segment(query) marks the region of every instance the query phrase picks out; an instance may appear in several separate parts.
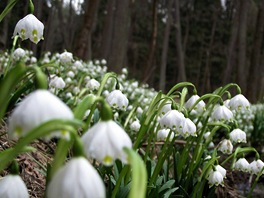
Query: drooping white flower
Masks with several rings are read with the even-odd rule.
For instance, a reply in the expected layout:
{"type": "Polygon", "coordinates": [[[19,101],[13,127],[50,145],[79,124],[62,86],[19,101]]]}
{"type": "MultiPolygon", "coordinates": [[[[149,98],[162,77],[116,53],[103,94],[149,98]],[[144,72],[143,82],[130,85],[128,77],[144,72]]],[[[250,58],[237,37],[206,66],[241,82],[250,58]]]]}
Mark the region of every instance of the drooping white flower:
{"type": "Polygon", "coordinates": [[[119,90],[115,90],[111,92],[110,92],[106,98],[106,100],[110,105],[112,108],[120,110],[126,110],[127,107],[129,102],[126,96],[119,90]]]}
{"type": "MultiPolygon", "coordinates": [[[[189,111],[190,109],[200,97],[197,95],[193,95],[186,101],[185,106],[189,111]]],[[[205,110],[205,104],[203,100],[202,100],[194,107],[193,111],[194,110],[199,113],[205,110]]]]}
{"type": "Polygon", "coordinates": [[[196,126],[189,118],[185,118],[183,119],[182,120],[182,127],[179,132],[180,132],[181,135],[185,138],[191,135],[192,136],[197,137],[197,133],[196,126]]]}
{"type": "Polygon", "coordinates": [[[172,130],[170,133],[170,129],[160,129],[157,133],[157,139],[158,141],[162,140],[163,141],[167,141],[165,140],[169,137],[170,142],[174,137],[174,133],[172,130]]]}
{"type": "Polygon", "coordinates": [[[182,128],[182,120],[185,119],[184,115],[180,112],[176,110],[170,110],[164,116],[163,115],[159,121],[161,127],[166,128],[170,128],[172,130],[177,131],[179,132],[182,128]]]}
{"type": "Polygon", "coordinates": [[[227,108],[226,106],[222,105],[221,105],[217,107],[213,110],[211,117],[212,117],[212,120],[217,121],[232,121],[233,117],[233,115],[232,111],[227,108]]]}
{"type": "Polygon", "coordinates": [[[233,146],[230,140],[226,139],[225,139],[221,141],[218,146],[218,150],[219,150],[223,153],[227,154],[231,154],[233,150],[233,146]]]}
{"type": "Polygon", "coordinates": [[[75,73],[73,71],[69,71],[67,74],[68,77],[73,78],[75,77],[75,73]]]}
{"type": "Polygon", "coordinates": [[[240,111],[243,110],[249,110],[250,106],[250,104],[248,100],[241,94],[239,94],[230,99],[229,105],[232,110],[240,111]]]}
{"type": "Polygon", "coordinates": [[[230,108],[229,104],[230,100],[231,99],[228,99],[224,101],[224,105],[228,108],[230,108]]]}
{"type": "Polygon", "coordinates": [[[106,198],[106,192],[104,184],[102,179],[95,168],[83,157],[78,157],[72,159],[64,166],[59,169],[55,174],[51,180],[47,188],[47,198],[74,198],[81,197],[102,198],[106,198]]]}
{"type": "Polygon", "coordinates": [[[111,120],[107,120],[109,121],[104,121],[98,122],[94,125],[82,136],[82,140],[84,144],[84,148],[85,152],[88,157],[94,158],[103,163],[103,164],[108,166],[113,164],[115,159],[119,159],[126,164],[127,160],[127,156],[123,149],[125,147],[132,148],[132,143],[130,138],[126,132],[118,124],[111,120]]]}
{"type": "Polygon", "coordinates": [[[141,126],[139,120],[137,119],[133,121],[130,125],[130,129],[133,131],[138,132],[141,126]]]}
{"type": "Polygon", "coordinates": [[[59,89],[63,89],[65,86],[66,85],[63,79],[62,78],[55,75],[51,75],[51,78],[49,84],[51,87],[59,89]]]}
{"type": "Polygon", "coordinates": [[[226,169],[224,168],[220,165],[216,165],[215,168],[215,169],[221,173],[224,179],[225,177],[226,179],[226,169]]]}
{"type": "Polygon", "coordinates": [[[161,112],[162,115],[165,115],[168,111],[172,110],[171,107],[171,103],[167,103],[169,104],[166,104],[162,107],[161,112]]]}
{"type": "Polygon", "coordinates": [[[222,174],[220,174],[222,173],[216,170],[215,171],[211,170],[213,171],[210,171],[209,175],[207,179],[208,179],[209,187],[212,187],[213,185],[217,186],[220,185],[224,186],[224,178],[222,174]]]}
{"type": "Polygon", "coordinates": [[[207,139],[211,133],[212,132],[207,131],[209,132],[207,132],[203,135],[204,139],[207,139]]]}
{"type": "Polygon", "coordinates": [[[106,65],[107,63],[108,62],[104,59],[102,59],[101,62],[102,65],[106,65]]]}
{"type": "Polygon", "coordinates": [[[215,144],[212,142],[210,142],[208,146],[208,148],[215,148],[215,144]]]}
{"type": "Polygon", "coordinates": [[[79,70],[83,68],[83,65],[81,61],[78,60],[74,62],[73,66],[74,66],[79,69],[79,70]]]}
{"type": "Polygon", "coordinates": [[[24,40],[29,39],[36,44],[42,39],[44,39],[43,36],[44,27],[43,23],[36,18],[33,14],[29,14],[23,18],[19,20],[15,27],[15,29],[13,35],[14,36],[16,36],[18,34],[21,39],[24,40]]]}
{"type": "Polygon", "coordinates": [[[249,171],[251,174],[255,174],[258,175],[261,171],[264,166],[264,162],[261,160],[260,159],[252,161],[249,165],[249,171]]]}
{"type": "Polygon", "coordinates": [[[97,80],[93,79],[92,79],[88,81],[86,85],[86,87],[90,90],[98,90],[100,86],[100,84],[97,80]]]}
{"type": "MultiPolygon", "coordinates": [[[[137,107],[137,111],[136,109],[137,114],[142,115],[143,111],[144,110],[140,107],[137,107]]],[[[129,106],[128,109],[129,111],[129,106]]],[[[131,107],[132,107],[132,106],[131,105],[131,107]]]]}
{"type": "Polygon", "coordinates": [[[127,68],[122,68],[122,70],[121,70],[123,74],[126,74],[127,76],[128,72],[127,68]]]}
{"type": "Polygon", "coordinates": [[[237,142],[239,143],[244,142],[244,143],[248,142],[246,140],[246,133],[240,129],[236,128],[238,129],[233,129],[235,130],[231,131],[230,136],[230,138],[232,141],[233,142],[237,143],[237,142]]]}
{"type": "Polygon", "coordinates": [[[72,63],[73,59],[73,54],[69,52],[64,52],[60,54],[59,57],[60,63],[65,64],[63,65],[68,65],[72,63]]]}
{"type": "Polygon", "coordinates": [[[46,90],[36,90],[24,98],[18,105],[14,110],[9,118],[8,123],[8,134],[10,139],[16,139],[25,135],[32,129],[43,123],[53,119],[71,119],[74,117],[72,112],[70,108],[63,103],[60,99],[48,91],[46,90]]]}
{"type": "Polygon", "coordinates": [[[13,55],[14,60],[20,60],[25,57],[26,53],[24,49],[20,48],[18,48],[14,50],[13,55]]]}
{"type": "Polygon", "coordinates": [[[29,196],[27,188],[24,182],[19,175],[8,175],[0,179],[0,197],[3,198],[29,198],[29,196]]]}
{"type": "Polygon", "coordinates": [[[249,172],[249,163],[245,158],[241,158],[237,160],[234,165],[234,169],[237,170],[245,172],[249,172]]]}

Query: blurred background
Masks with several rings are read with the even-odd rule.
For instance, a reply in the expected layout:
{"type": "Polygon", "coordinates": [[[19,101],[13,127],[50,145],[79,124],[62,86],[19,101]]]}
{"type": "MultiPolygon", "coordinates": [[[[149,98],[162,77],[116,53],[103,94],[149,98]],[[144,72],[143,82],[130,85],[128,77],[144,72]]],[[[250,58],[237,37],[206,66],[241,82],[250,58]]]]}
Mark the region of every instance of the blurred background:
{"type": "MultiPolygon", "coordinates": [[[[264,28],[264,0],[259,0],[33,0],[35,7],[34,15],[45,24],[43,41],[36,45],[29,41],[19,41],[19,46],[33,51],[38,59],[47,51],[60,53],[66,50],[74,54],[75,59],[92,60],[107,59],[108,70],[119,73],[124,66],[128,69],[130,77],[148,84],[158,90],[168,91],[175,84],[182,81],[188,81],[194,83],[200,95],[211,92],[217,88],[231,82],[238,83],[244,95],[253,103],[263,101],[264,89],[264,50],[263,46],[264,28]]],[[[12,36],[17,21],[29,13],[28,0],[19,0],[12,10],[0,24],[0,51],[10,50],[12,46],[12,36]]],[[[2,12],[7,4],[7,0],[1,0],[0,11],[2,12]]]]}

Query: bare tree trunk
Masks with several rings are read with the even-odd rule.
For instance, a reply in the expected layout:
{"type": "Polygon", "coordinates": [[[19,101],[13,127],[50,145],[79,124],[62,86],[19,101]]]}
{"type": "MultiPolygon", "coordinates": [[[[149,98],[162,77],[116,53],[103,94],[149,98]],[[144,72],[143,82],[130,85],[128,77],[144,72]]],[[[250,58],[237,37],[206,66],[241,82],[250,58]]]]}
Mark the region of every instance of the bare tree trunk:
{"type": "Polygon", "coordinates": [[[176,34],[176,46],[177,52],[176,50],[177,56],[178,71],[177,82],[186,81],[186,74],[185,70],[184,57],[182,43],[181,29],[180,16],[180,5],[179,0],[175,0],[175,16],[176,34]]]}
{"type": "Polygon", "coordinates": [[[92,30],[96,14],[98,9],[99,3],[100,0],[91,0],[93,1],[88,1],[86,10],[84,18],[84,22],[82,27],[83,27],[80,33],[79,38],[77,41],[76,51],[76,55],[80,58],[84,59],[85,60],[90,60],[92,55],[91,44],[91,42],[92,30]]]}
{"type": "Polygon", "coordinates": [[[118,73],[121,72],[122,67],[125,67],[124,63],[125,63],[127,52],[128,37],[129,33],[130,21],[130,1],[128,0],[116,0],[116,6],[115,4],[116,9],[114,15],[113,31],[112,36],[111,48],[110,53],[107,60],[109,69],[113,71],[118,73]]]}
{"type": "Polygon", "coordinates": [[[264,28],[264,3],[262,0],[260,3],[260,7],[258,11],[258,13],[255,31],[254,39],[251,56],[251,61],[248,73],[249,74],[247,80],[248,81],[247,88],[247,93],[248,99],[252,102],[257,102],[258,99],[259,83],[261,79],[261,71],[263,71],[263,69],[261,69],[261,49],[263,40],[264,28]]]}
{"type": "Polygon", "coordinates": [[[223,81],[223,85],[227,84],[231,82],[232,71],[234,67],[236,58],[236,48],[238,36],[239,22],[239,17],[240,3],[239,1],[235,1],[236,4],[233,19],[233,23],[231,33],[231,38],[230,38],[228,51],[227,58],[227,64],[226,68],[224,72],[223,81]]]}
{"type": "Polygon", "coordinates": [[[157,0],[153,0],[152,13],[152,32],[150,44],[148,57],[146,66],[144,70],[143,78],[143,82],[147,82],[151,76],[155,68],[153,64],[154,61],[153,61],[156,48],[157,36],[157,0]]]}
{"type": "Polygon", "coordinates": [[[239,33],[238,37],[239,37],[238,45],[239,49],[238,54],[238,76],[237,80],[238,84],[245,93],[246,90],[247,72],[244,72],[248,70],[247,65],[247,61],[246,52],[247,46],[246,42],[247,30],[247,16],[249,4],[249,1],[247,0],[241,0],[240,14],[239,21],[239,33]]]}
{"type": "Polygon", "coordinates": [[[171,13],[173,0],[169,0],[168,5],[168,9],[166,25],[165,30],[163,42],[162,51],[161,65],[160,70],[159,88],[160,90],[165,91],[166,85],[166,73],[167,57],[169,41],[172,18],[171,13]]]}
{"type": "Polygon", "coordinates": [[[213,44],[214,38],[217,22],[217,14],[215,10],[214,13],[214,20],[211,32],[210,38],[210,42],[208,48],[206,50],[206,57],[205,68],[203,82],[201,92],[204,93],[208,91],[210,91],[211,87],[210,77],[211,75],[210,66],[211,68],[211,52],[213,44]]]}
{"type": "Polygon", "coordinates": [[[7,40],[11,38],[8,38],[8,28],[11,16],[11,13],[12,11],[6,15],[3,21],[2,20],[3,25],[1,29],[0,38],[0,49],[4,49],[3,50],[7,48],[7,40]]]}
{"type": "Polygon", "coordinates": [[[46,26],[44,30],[44,38],[45,42],[42,42],[42,51],[53,51],[53,49],[52,47],[54,42],[55,36],[55,26],[56,26],[54,18],[56,17],[56,11],[55,7],[51,7],[51,10],[48,16],[47,22],[46,26]]]}
{"type": "Polygon", "coordinates": [[[101,48],[101,58],[103,58],[107,60],[109,59],[109,56],[111,47],[111,43],[113,35],[113,29],[114,13],[116,8],[115,7],[115,0],[108,0],[107,5],[107,13],[105,17],[105,21],[103,31],[102,43],[101,48]]]}

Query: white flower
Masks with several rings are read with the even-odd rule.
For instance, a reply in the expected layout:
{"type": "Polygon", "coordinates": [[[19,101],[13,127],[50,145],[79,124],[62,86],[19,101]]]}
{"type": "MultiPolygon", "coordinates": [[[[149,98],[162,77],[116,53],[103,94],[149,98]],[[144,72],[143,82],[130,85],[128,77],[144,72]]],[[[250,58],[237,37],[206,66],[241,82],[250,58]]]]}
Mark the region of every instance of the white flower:
{"type": "Polygon", "coordinates": [[[43,123],[53,119],[71,119],[74,117],[72,112],[70,108],[63,103],[60,99],[48,91],[46,90],[36,90],[24,98],[13,111],[8,121],[8,134],[11,139],[16,139],[27,134],[30,130],[34,128],[43,123]]]}
{"type": "Polygon", "coordinates": [[[26,53],[24,49],[20,48],[18,48],[14,50],[13,54],[13,58],[16,60],[20,60],[25,57],[26,53]]]}
{"type": "Polygon", "coordinates": [[[241,94],[239,94],[230,99],[229,105],[232,110],[238,110],[236,111],[245,110],[249,110],[250,106],[250,104],[248,100],[241,94]]]}
{"type": "Polygon", "coordinates": [[[222,105],[221,105],[217,107],[213,110],[212,115],[213,116],[211,116],[214,121],[232,121],[233,117],[233,115],[232,111],[229,110],[226,106],[222,105]]]}
{"type": "MultiPolygon", "coordinates": [[[[137,107],[136,113],[137,112],[140,116],[143,112],[143,109],[141,107],[137,107]]],[[[132,107],[131,104],[130,106],[132,107]]],[[[129,109],[129,108],[128,107],[128,109],[129,109]]],[[[132,108],[131,107],[131,109],[132,109],[132,108]]]]}
{"type": "Polygon", "coordinates": [[[213,142],[210,142],[208,146],[208,148],[214,148],[215,146],[213,142]]]}
{"type": "Polygon", "coordinates": [[[102,179],[95,168],[83,157],[78,157],[72,159],[64,166],[59,169],[55,174],[51,180],[48,186],[47,191],[47,198],[78,198],[82,197],[101,198],[106,198],[106,192],[104,184],[102,179]]]}
{"type": "Polygon", "coordinates": [[[66,85],[63,79],[62,78],[55,75],[51,75],[51,78],[49,84],[51,87],[59,89],[63,89],[65,86],[66,85]]]}
{"type": "Polygon", "coordinates": [[[75,73],[73,71],[69,71],[67,74],[68,77],[73,78],[75,77],[75,73]]]}
{"type": "Polygon", "coordinates": [[[8,175],[0,179],[0,197],[3,198],[28,198],[29,196],[27,188],[24,182],[19,175],[8,175]]]}
{"type": "Polygon", "coordinates": [[[165,115],[168,111],[172,110],[171,107],[171,103],[167,103],[169,104],[166,104],[162,107],[161,112],[162,115],[165,115]]]}
{"type": "Polygon", "coordinates": [[[246,143],[246,133],[240,129],[236,128],[238,129],[234,129],[230,134],[230,139],[234,142],[236,143],[237,141],[238,143],[242,142],[246,143]]]}
{"type": "Polygon", "coordinates": [[[140,127],[141,127],[140,123],[138,119],[137,119],[130,124],[130,128],[131,130],[136,132],[139,131],[140,127]]]}
{"type": "Polygon", "coordinates": [[[212,187],[213,185],[218,186],[219,184],[223,186],[224,186],[224,178],[222,174],[220,173],[222,172],[220,172],[216,170],[217,171],[210,171],[209,175],[207,179],[208,179],[209,187],[212,187]]]}
{"type": "Polygon", "coordinates": [[[207,132],[202,136],[206,139],[207,139],[211,133],[212,132],[207,131],[209,132],[207,132]]]}
{"type": "Polygon", "coordinates": [[[97,80],[93,79],[92,79],[88,81],[86,85],[86,87],[90,90],[98,90],[100,86],[100,84],[97,80]]]}
{"type": "Polygon", "coordinates": [[[170,128],[170,129],[175,131],[178,132],[182,129],[182,120],[185,119],[183,114],[180,112],[176,110],[170,110],[164,116],[163,115],[159,121],[161,127],[166,128],[170,128]]]}
{"type": "Polygon", "coordinates": [[[108,62],[104,59],[102,59],[101,62],[102,65],[106,65],[107,63],[108,62]]]}
{"type": "Polygon", "coordinates": [[[30,63],[33,64],[37,62],[37,58],[35,57],[31,57],[30,59],[30,63]]]}
{"type": "Polygon", "coordinates": [[[108,95],[106,99],[106,100],[110,105],[111,107],[120,110],[118,109],[122,110],[126,110],[127,107],[129,102],[126,96],[119,90],[115,90],[108,94],[108,95]]]}
{"type": "Polygon", "coordinates": [[[234,165],[234,169],[237,170],[245,172],[248,172],[249,170],[249,164],[248,162],[245,158],[241,158],[237,160],[234,165]]]}
{"type": "Polygon", "coordinates": [[[218,150],[219,150],[223,153],[227,154],[231,154],[233,150],[233,146],[230,140],[225,139],[221,141],[218,146],[219,147],[218,150]]]}
{"type": "Polygon", "coordinates": [[[223,178],[226,178],[226,169],[219,165],[216,165],[215,167],[216,171],[218,171],[222,174],[223,178]]]}
{"type": "Polygon", "coordinates": [[[128,72],[127,68],[122,68],[122,73],[127,75],[128,73],[128,72]]]}
{"type": "MultiPolygon", "coordinates": [[[[198,99],[199,99],[201,98],[197,95],[192,95],[185,104],[185,106],[189,111],[190,109],[195,103],[198,99]]],[[[194,108],[195,111],[199,113],[203,111],[204,111],[205,107],[205,104],[203,100],[201,100],[194,108]]]]}
{"type": "Polygon", "coordinates": [[[73,96],[71,92],[67,92],[66,94],[66,98],[72,98],[73,96]]]}
{"type": "Polygon", "coordinates": [[[259,158],[258,160],[256,160],[252,161],[249,165],[249,171],[251,174],[255,174],[258,175],[261,171],[264,166],[263,160],[262,162],[259,158]]]}
{"type": "Polygon", "coordinates": [[[230,100],[231,99],[228,99],[224,101],[224,105],[228,108],[230,108],[229,104],[230,100]]]}
{"type": "Polygon", "coordinates": [[[74,66],[79,69],[82,69],[83,67],[83,66],[82,62],[77,60],[77,61],[74,62],[73,66],[74,66]]]}
{"type": "Polygon", "coordinates": [[[15,27],[15,29],[13,35],[14,36],[16,36],[18,34],[21,39],[24,40],[29,38],[30,40],[36,44],[42,39],[43,39],[43,35],[44,27],[43,23],[38,20],[33,14],[29,14],[23,18],[19,20],[15,27]]]}
{"type": "Polygon", "coordinates": [[[196,129],[196,125],[188,118],[183,118],[182,121],[182,129],[179,130],[181,131],[179,131],[181,135],[185,138],[191,135],[192,136],[197,137],[196,129]]]}
{"type": "Polygon", "coordinates": [[[69,52],[64,52],[60,54],[59,57],[60,63],[64,64],[65,65],[71,64],[73,60],[73,54],[69,52]]]}
{"type": "Polygon", "coordinates": [[[166,140],[168,137],[169,136],[169,140],[171,141],[174,138],[174,132],[172,131],[171,134],[170,134],[170,129],[162,129],[157,132],[157,139],[159,142],[160,140],[166,141],[166,140]],[[169,134],[171,135],[169,136],[169,134]]]}
{"type": "Polygon", "coordinates": [[[119,159],[126,164],[127,160],[127,156],[123,150],[124,147],[132,148],[132,143],[130,138],[128,135],[118,124],[111,120],[105,121],[98,122],[92,127],[82,136],[82,140],[84,144],[84,149],[88,157],[91,157],[96,159],[104,164],[108,166],[113,164],[114,160],[119,159]]]}

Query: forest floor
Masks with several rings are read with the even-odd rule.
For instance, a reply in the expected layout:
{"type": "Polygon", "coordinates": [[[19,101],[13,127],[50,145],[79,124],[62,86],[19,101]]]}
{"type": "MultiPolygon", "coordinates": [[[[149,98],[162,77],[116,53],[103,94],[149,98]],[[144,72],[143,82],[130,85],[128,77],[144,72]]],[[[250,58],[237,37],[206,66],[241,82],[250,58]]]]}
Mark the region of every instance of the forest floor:
{"type": "MultiPolygon", "coordinates": [[[[40,140],[35,140],[30,146],[34,147],[36,150],[33,152],[22,154],[20,154],[17,158],[20,168],[20,175],[28,188],[29,194],[31,198],[40,198],[44,197],[46,182],[46,171],[47,164],[52,161],[52,157],[55,151],[56,143],[51,141],[47,143],[47,142],[40,140]]],[[[223,197],[242,198],[247,197],[247,193],[248,193],[253,182],[254,177],[250,179],[250,175],[236,171],[231,173],[229,171],[227,174],[227,178],[225,181],[225,187],[218,187],[216,190],[217,197],[223,197]]],[[[13,141],[9,141],[6,133],[7,129],[5,123],[0,126],[0,151],[8,148],[14,145],[16,143],[13,141]]],[[[260,177],[260,180],[256,186],[253,192],[252,197],[257,198],[264,198],[264,179],[260,177]]],[[[9,168],[6,168],[0,175],[0,176],[4,176],[10,173],[9,168]]]]}

